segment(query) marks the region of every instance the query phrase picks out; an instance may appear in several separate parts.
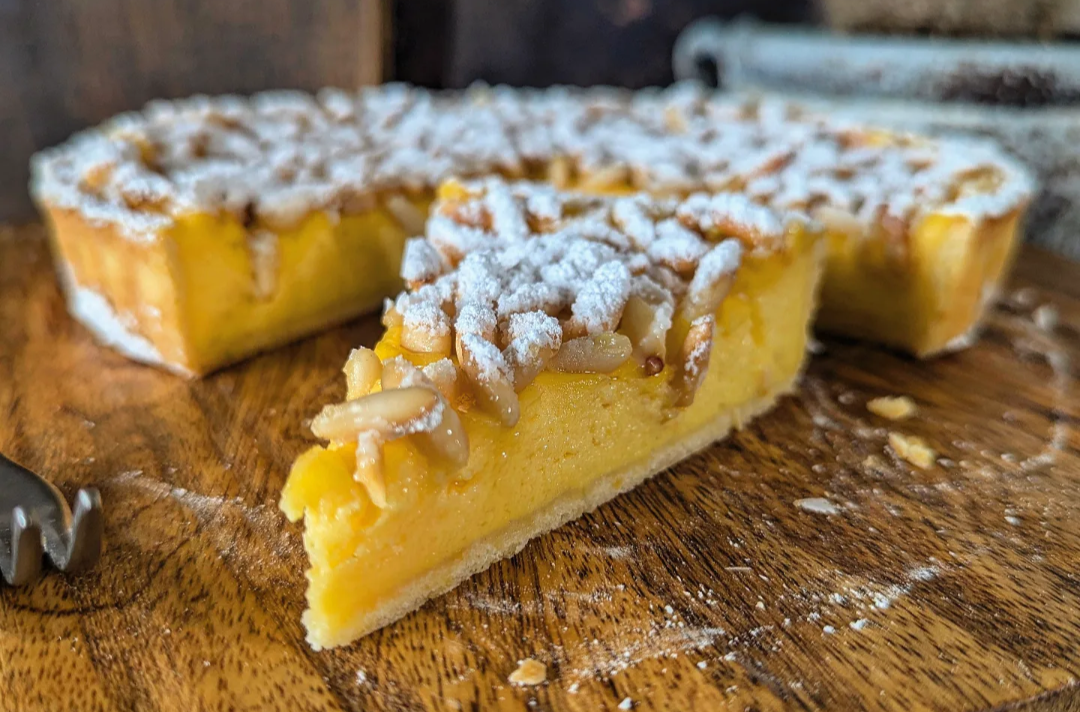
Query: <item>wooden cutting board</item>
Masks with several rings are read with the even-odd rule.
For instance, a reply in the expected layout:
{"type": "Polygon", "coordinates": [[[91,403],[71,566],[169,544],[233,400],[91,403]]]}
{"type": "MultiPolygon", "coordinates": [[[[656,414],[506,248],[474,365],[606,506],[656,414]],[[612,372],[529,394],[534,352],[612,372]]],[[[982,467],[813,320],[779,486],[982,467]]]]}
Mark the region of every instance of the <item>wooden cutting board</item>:
{"type": "Polygon", "coordinates": [[[32,588],[0,588],[0,710],[181,710],[214,709],[312,710],[483,709],[529,710],[840,709],[1043,710],[1080,708],[1080,404],[1074,376],[1080,359],[1080,266],[1034,250],[1023,253],[1014,282],[977,348],[925,364],[864,344],[826,339],[799,392],[741,433],[571,525],[561,528],[401,621],[345,649],[316,653],[307,648],[300,622],[305,582],[300,528],[287,523],[275,506],[291,460],[312,442],[303,424],[321,405],[344,395],[339,370],[351,346],[375,341],[378,321],[369,318],[267,355],[202,381],[190,383],[129,362],[99,346],[65,314],[39,227],[0,231],[0,450],[53,478],[70,495],[80,484],[100,487],[106,507],[107,549],[98,570],[79,579],[51,574],[32,588]],[[923,472],[898,460],[885,448],[889,430],[925,437],[941,454],[937,465],[923,472]],[[885,394],[907,394],[920,405],[916,418],[896,424],[867,413],[865,401],[885,394]],[[548,683],[519,689],[506,682],[517,661],[529,656],[548,664],[548,683]]]}

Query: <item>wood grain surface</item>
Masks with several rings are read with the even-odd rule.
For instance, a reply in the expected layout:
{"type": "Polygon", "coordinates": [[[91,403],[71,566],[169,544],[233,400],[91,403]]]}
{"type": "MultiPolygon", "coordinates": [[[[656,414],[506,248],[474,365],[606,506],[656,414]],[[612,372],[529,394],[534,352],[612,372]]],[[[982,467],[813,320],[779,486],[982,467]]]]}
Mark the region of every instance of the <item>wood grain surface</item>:
{"type": "Polygon", "coordinates": [[[386,0],[50,0],[0,0],[0,131],[5,147],[0,153],[0,220],[33,215],[27,191],[28,161],[33,152],[64,140],[73,132],[98,123],[115,114],[136,109],[154,98],[174,98],[199,93],[246,93],[275,88],[315,90],[324,86],[354,87],[384,79],[384,52],[389,51],[386,0]]]}
{"type": "Polygon", "coordinates": [[[344,392],[339,370],[351,346],[378,338],[376,319],[365,319],[192,384],[134,364],[100,347],[66,315],[38,227],[0,231],[0,450],[52,477],[69,495],[80,485],[99,486],[105,500],[107,548],[99,569],[78,579],[51,574],[31,588],[0,589],[0,710],[456,710],[695,709],[1077,710],[1080,706],[1080,405],[1074,376],[1080,359],[1080,267],[1029,249],[1021,258],[1018,275],[977,348],[925,364],[867,345],[827,338],[799,393],[744,431],[569,526],[558,529],[418,612],[346,649],[315,653],[305,645],[300,621],[305,583],[300,529],[287,523],[275,505],[292,459],[311,442],[303,420],[344,392]],[[925,472],[898,460],[885,447],[889,430],[925,437],[943,458],[925,472]],[[915,418],[895,424],[866,412],[869,397],[909,394],[920,406],[915,418]],[[527,656],[548,664],[548,682],[536,687],[511,687],[506,676],[527,656]],[[808,498],[824,498],[837,509],[831,515],[795,504],[808,498]]]}

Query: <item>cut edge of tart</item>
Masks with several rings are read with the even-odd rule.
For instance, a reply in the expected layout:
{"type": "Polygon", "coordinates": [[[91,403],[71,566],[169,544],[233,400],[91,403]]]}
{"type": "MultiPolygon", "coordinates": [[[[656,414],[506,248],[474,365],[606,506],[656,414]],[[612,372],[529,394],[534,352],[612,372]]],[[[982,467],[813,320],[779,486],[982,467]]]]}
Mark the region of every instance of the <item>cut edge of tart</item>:
{"type": "Polygon", "coordinates": [[[311,563],[305,625],[314,648],[344,645],[408,613],[473,574],[520,550],[528,540],[588,511],[713,442],[769,408],[798,381],[823,264],[824,239],[806,219],[783,216],[735,194],[694,195],[682,200],[630,196],[602,197],[556,191],[549,186],[489,180],[443,184],[424,237],[407,243],[402,271],[409,290],[387,304],[384,320],[389,330],[374,350],[356,349],[346,363],[347,400],[326,406],[312,421],[312,431],[330,444],[313,448],[297,459],[283,492],[281,507],[291,520],[305,522],[304,542],[311,563]]]}

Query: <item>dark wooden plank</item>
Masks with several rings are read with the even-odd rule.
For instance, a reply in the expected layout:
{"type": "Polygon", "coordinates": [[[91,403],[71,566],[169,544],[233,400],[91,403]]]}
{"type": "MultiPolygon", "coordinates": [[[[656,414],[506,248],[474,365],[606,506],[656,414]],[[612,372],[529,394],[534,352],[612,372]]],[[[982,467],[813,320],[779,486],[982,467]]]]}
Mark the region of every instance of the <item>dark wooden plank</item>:
{"type": "Polygon", "coordinates": [[[453,56],[447,81],[450,86],[463,86],[475,80],[528,86],[609,84],[634,88],[669,84],[672,80],[671,54],[677,34],[693,20],[705,16],[729,18],[750,14],[772,22],[806,21],[812,13],[811,0],[772,0],[766,3],[743,0],[671,0],[663,3],[652,0],[553,0],[549,2],[531,2],[527,0],[455,0],[453,56]]]}
{"type": "Polygon", "coordinates": [[[442,88],[446,86],[454,43],[452,35],[452,24],[456,2],[452,0],[407,0],[392,3],[392,75],[394,79],[430,88],[442,88]]]}
{"type": "Polygon", "coordinates": [[[35,150],[57,143],[75,131],[157,98],[172,98],[198,93],[247,93],[270,88],[296,88],[314,90],[326,85],[348,87],[382,80],[384,69],[386,0],[102,0],[87,2],[80,0],[6,0],[0,3],[0,124],[6,147],[0,158],[0,219],[26,218],[32,213],[26,190],[29,157],[35,150]]]}
{"type": "Polygon", "coordinates": [[[339,370],[351,346],[378,338],[376,319],[364,319],[196,382],[181,381],[101,349],[64,312],[39,227],[0,230],[0,450],[51,475],[68,494],[81,484],[100,487],[107,507],[107,549],[100,568],[80,579],[51,575],[32,588],[0,590],[0,707],[6,710],[385,709],[611,710],[628,696],[636,710],[708,709],[1075,710],[1080,669],[1080,406],[1075,379],[1080,356],[1080,266],[1028,249],[1008,297],[993,314],[978,347],[926,364],[867,345],[831,339],[809,369],[802,391],[746,430],[578,521],[550,534],[414,614],[344,650],[314,653],[303,642],[304,557],[298,528],[287,524],[275,506],[290,463],[311,441],[302,421],[344,391],[339,370]],[[923,436],[947,459],[928,471],[914,470],[885,450],[889,430],[923,436]],[[901,424],[883,421],[864,410],[868,397],[903,393],[918,401],[919,415],[901,424]],[[512,688],[505,678],[524,656],[547,661],[550,682],[535,689],[512,688]],[[827,497],[842,513],[827,516],[797,507],[795,501],[827,497]],[[1031,314],[1050,303],[1061,317],[1057,328],[1043,331],[1031,314]]]}

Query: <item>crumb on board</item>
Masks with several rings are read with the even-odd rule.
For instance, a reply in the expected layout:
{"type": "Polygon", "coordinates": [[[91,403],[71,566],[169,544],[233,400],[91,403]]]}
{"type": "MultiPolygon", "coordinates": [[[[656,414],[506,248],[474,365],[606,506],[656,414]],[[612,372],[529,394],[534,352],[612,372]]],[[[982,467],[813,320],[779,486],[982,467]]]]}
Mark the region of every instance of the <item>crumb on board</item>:
{"type": "Polygon", "coordinates": [[[839,514],[841,510],[836,504],[827,499],[814,497],[816,498],[807,498],[796,500],[794,503],[796,507],[811,512],[829,515],[839,514]]]}
{"type": "Polygon", "coordinates": [[[1034,322],[1038,328],[1044,331],[1053,331],[1056,327],[1059,321],[1058,312],[1055,306],[1051,304],[1044,304],[1036,308],[1032,314],[1034,322]]]}
{"type": "Polygon", "coordinates": [[[546,665],[532,658],[528,658],[520,661],[518,667],[508,677],[509,682],[516,685],[538,685],[546,681],[547,677],[546,665]]]}
{"type": "Polygon", "coordinates": [[[630,710],[633,706],[633,702],[630,697],[626,697],[619,703],[618,708],[622,710],[630,710]]]}
{"type": "Polygon", "coordinates": [[[1026,307],[1033,306],[1038,297],[1038,293],[1034,288],[1028,287],[1024,287],[1014,291],[1010,296],[1011,301],[1019,306],[1026,307]]]}
{"type": "Polygon", "coordinates": [[[887,469],[887,465],[878,455],[870,454],[862,461],[862,466],[877,472],[885,472],[887,469]]]}
{"type": "Polygon", "coordinates": [[[906,396],[886,396],[873,399],[867,402],[866,407],[873,414],[895,421],[908,419],[914,415],[917,409],[913,400],[906,396]]]}
{"type": "Polygon", "coordinates": [[[898,432],[890,432],[888,436],[889,445],[898,457],[921,469],[928,469],[935,463],[936,452],[928,446],[924,440],[916,436],[908,436],[898,432]]]}

